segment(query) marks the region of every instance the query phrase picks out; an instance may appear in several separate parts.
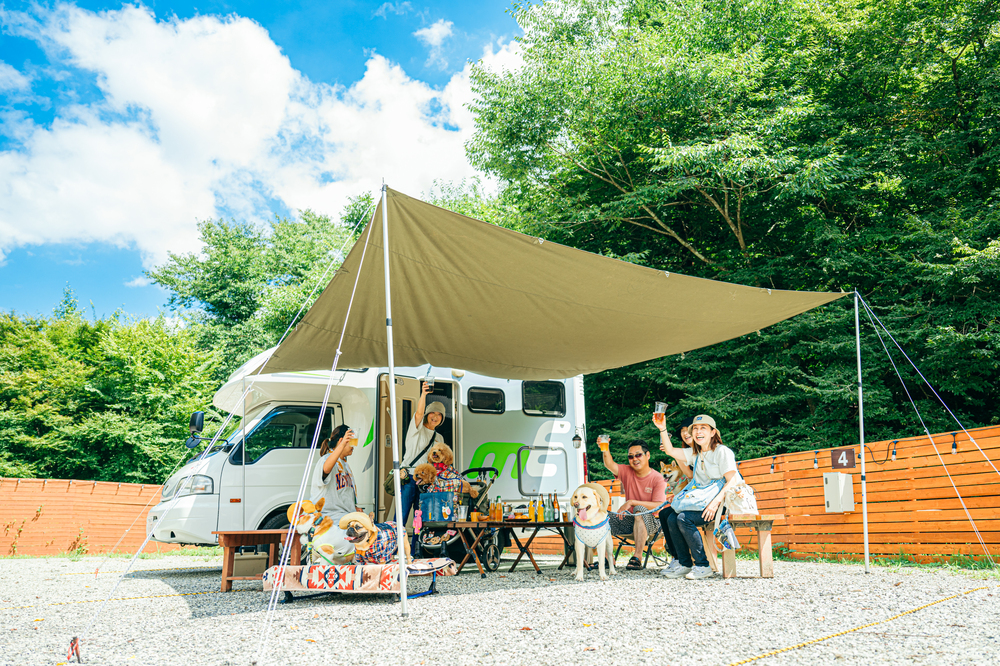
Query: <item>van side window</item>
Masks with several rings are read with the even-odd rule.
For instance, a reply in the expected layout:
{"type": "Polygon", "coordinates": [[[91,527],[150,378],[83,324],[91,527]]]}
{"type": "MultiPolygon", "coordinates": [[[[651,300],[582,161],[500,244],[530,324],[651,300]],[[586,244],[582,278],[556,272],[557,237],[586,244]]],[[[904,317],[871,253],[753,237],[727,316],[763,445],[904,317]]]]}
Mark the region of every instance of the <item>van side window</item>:
{"type": "MultiPolygon", "coordinates": [[[[320,410],[319,407],[291,406],[281,406],[273,409],[256,425],[246,438],[246,463],[252,464],[274,449],[310,448],[320,410]]],[[[333,422],[341,419],[335,417],[335,413],[339,413],[338,405],[330,405],[325,411],[320,437],[317,445],[332,433],[333,422]]],[[[231,461],[235,464],[241,464],[243,457],[241,449],[237,446],[231,455],[231,461]]]]}
{"type": "Polygon", "coordinates": [[[471,412],[478,413],[504,414],[505,410],[505,396],[503,391],[499,389],[485,388],[470,388],[468,391],[468,407],[471,412]]]}
{"type": "Polygon", "coordinates": [[[528,415],[564,417],[566,413],[566,406],[565,387],[563,383],[551,381],[523,381],[522,386],[523,412],[528,415]]]}

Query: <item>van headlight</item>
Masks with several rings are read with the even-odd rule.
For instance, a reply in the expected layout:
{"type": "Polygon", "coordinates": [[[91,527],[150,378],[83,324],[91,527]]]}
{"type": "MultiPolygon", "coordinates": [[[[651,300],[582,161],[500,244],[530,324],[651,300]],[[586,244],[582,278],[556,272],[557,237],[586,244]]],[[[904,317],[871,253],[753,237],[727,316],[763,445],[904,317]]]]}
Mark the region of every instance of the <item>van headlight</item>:
{"type": "Polygon", "coordinates": [[[179,483],[182,479],[182,477],[176,476],[167,481],[163,486],[161,490],[161,501],[165,501],[173,497],[176,492],[179,483]]]}
{"type": "Polygon", "coordinates": [[[211,477],[204,475],[193,475],[183,479],[177,489],[176,494],[177,497],[198,494],[213,494],[214,490],[214,485],[211,477]]]}

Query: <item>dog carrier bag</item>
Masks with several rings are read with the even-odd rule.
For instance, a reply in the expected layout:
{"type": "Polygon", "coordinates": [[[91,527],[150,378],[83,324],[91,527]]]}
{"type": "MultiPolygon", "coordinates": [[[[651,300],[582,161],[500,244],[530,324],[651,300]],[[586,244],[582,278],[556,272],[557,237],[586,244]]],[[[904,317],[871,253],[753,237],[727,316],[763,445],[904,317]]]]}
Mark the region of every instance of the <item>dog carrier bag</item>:
{"type": "Polygon", "coordinates": [[[454,510],[455,493],[448,491],[434,492],[422,493],[420,496],[420,506],[424,522],[447,522],[453,520],[454,510]]]}

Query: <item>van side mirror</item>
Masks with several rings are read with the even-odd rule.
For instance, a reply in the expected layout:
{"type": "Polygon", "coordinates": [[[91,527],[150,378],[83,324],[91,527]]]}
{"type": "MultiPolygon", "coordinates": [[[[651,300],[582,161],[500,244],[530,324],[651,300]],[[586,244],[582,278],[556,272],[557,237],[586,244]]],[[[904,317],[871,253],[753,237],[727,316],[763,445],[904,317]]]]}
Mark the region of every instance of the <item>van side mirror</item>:
{"type": "Polygon", "coordinates": [[[192,436],[188,438],[185,442],[185,446],[190,449],[196,448],[200,443],[202,441],[200,437],[196,435],[192,435],[192,436]]]}
{"type": "Polygon", "coordinates": [[[193,434],[202,432],[204,424],[204,412],[200,411],[194,411],[191,416],[189,426],[190,432],[193,434]]]}

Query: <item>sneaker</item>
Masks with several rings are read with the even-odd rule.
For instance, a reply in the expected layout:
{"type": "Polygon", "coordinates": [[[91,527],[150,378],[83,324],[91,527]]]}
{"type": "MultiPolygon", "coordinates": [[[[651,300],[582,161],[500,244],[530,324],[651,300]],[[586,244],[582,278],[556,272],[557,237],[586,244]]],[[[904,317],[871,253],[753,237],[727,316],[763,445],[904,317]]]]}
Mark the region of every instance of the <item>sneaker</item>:
{"type": "Polygon", "coordinates": [[[667,565],[660,570],[661,575],[666,575],[667,571],[672,571],[680,566],[680,562],[675,558],[673,558],[668,565],[667,565]]]}
{"type": "Polygon", "coordinates": [[[710,566],[696,566],[684,575],[688,580],[698,580],[713,577],[714,573],[710,566]]]}
{"type": "Polygon", "coordinates": [[[686,567],[679,564],[676,568],[662,571],[661,575],[667,578],[675,579],[684,577],[687,574],[693,570],[689,567],[686,567]]]}

